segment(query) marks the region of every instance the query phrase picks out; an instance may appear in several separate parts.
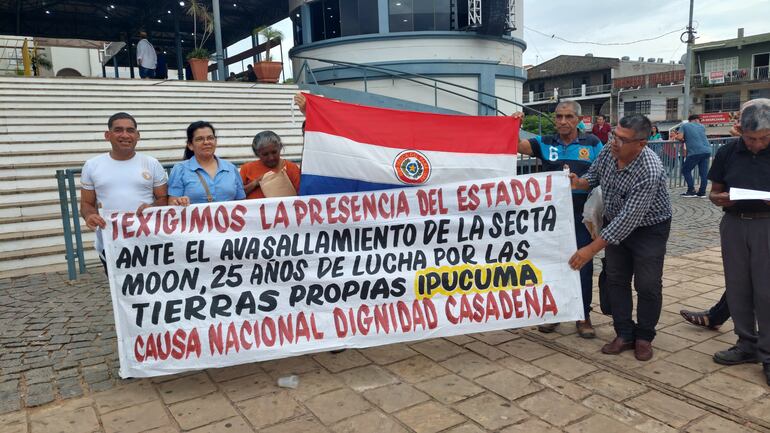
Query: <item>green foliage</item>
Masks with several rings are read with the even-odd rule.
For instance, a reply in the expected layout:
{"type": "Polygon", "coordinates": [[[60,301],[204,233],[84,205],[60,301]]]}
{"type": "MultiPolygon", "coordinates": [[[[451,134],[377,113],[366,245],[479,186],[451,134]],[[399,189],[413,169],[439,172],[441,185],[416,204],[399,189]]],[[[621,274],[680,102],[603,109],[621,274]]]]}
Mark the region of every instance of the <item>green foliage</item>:
{"type": "Polygon", "coordinates": [[[542,134],[546,135],[555,133],[556,131],[554,121],[555,123],[555,118],[554,113],[546,113],[543,117],[541,122],[539,119],[540,115],[526,115],[522,123],[521,129],[534,134],[539,134],[539,124],[542,128],[542,134]]]}
{"type": "Polygon", "coordinates": [[[186,57],[188,60],[191,59],[209,59],[210,57],[210,53],[206,48],[200,47],[201,48],[196,48],[189,52],[186,57]]]}
{"type": "Polygon", "coordinates": [[[270,54],[270,50],[272,46],[270,42],[274,39],[282,40],[284,36],[282,32],[269,26],[260,26],[252,30],[252,33],[256,35],[260,35],[266,39],[266,50],[265,55],[266,61],[272,61],[272,57],[270,54]]]}
{"type": "Polygon", "coordinates": [[[292,78],[288,78],[282,83],[285,84],[295,84],[295,80],[292,78]]]}

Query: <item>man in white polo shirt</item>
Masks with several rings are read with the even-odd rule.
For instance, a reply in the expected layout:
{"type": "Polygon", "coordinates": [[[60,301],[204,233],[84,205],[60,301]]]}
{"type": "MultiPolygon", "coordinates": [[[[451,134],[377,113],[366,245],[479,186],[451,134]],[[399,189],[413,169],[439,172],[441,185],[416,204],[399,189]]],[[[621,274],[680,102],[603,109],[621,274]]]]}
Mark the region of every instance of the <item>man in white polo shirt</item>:
{"type": "Polygon", "coordinates": [[[135,148],[140,137],[135,119],[127,113],[119,112],[110,117],[107,130],[104,135],[111,144],[111,151],[87,160],[83,167],[81,177],[81,205],[80,212],[88,227],[96,232],[96,242],[95,246],[106,272],[106,264],[101,229],[105,228],[107,222],[99,215],[99,209],[114,211],[135,211],[140,214],[146,207],[167,205],[167,175],[161,164],[155,158],[136,153],[135,148]]]}
{"type": "Polygon", "coordinates": [[[140,78],[156,78],[157,58],[157,54],[152,44],[148,40],[146,31],[140,31],[139,34],[140,40],[136,46],[137,65],[139,66],[139,70],[140,78]]]}

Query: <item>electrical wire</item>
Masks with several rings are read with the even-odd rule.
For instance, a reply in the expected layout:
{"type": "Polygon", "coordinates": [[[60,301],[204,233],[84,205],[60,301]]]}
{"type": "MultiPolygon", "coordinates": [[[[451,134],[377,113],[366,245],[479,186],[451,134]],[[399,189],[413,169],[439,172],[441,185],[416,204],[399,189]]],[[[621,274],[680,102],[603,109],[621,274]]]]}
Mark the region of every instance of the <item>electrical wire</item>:
{"type": "Polygon", "coordinates": [[[566,43],[575,44],[585,44],[603,46],[615,46],[630,45],[638,43],[656,40],[662,38],[671,34],[680,32],[687,29],[685,28],[679,28],[654,37],[625,42],[606,42],[580,41],[574,41],[563,38],[554,34],[548,34],[532,28],[525,26],[525,29],[546,37],[559,40],[566,43]]]}

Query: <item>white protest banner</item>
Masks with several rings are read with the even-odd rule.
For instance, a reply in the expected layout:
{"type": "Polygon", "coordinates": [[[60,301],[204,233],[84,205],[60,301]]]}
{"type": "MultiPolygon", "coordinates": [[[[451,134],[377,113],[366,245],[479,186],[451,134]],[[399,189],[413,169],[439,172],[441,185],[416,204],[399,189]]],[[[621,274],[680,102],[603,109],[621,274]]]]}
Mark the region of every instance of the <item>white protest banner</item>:
{"type": "Polygon", "coordinates": [[[566,173],[557,172],[431,186],[345,194],[310,196],[148,209],[142,216],[129,212],[104,212],[106,255],[117,332],[121,377],[145,377],[273,359],[334,349],[361,347],[581,319],[583,315],[578,273],[568,268],[568,260],[576,249],[570,184],[566,173]]]}

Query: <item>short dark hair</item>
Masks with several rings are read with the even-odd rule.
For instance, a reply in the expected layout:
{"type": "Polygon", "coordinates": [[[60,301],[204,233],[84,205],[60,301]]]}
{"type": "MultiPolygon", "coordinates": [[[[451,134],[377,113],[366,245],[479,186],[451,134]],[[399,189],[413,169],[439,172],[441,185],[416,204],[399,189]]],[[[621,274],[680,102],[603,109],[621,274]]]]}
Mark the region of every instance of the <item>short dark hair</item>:
{"type": "Polygon", "coordinates": [[[652,123],[646,116],[639,114],[635,114],[622,117],[618,123],[621,127],[633,130],[635,133],[635,139],[642,139],[647,140],[651,133],[652,123]]]}
{"type": "Polygon", "coordinates": [[[137,123],[134,117],[129,114],[125,112],[120,112],[113,114],[108,120],[108,128],[110,131],[113,125],[113,124],[116,120],[125,119],[130,119],[134,125],[134,128],[137,128],[137,123]]]}
{"type": "Polygon", "coordinates": [[[701,118],[701,116],[697,114],[693,114],[688,116],[688,121],[700,120],[701,118]]]}
{"type": "Polygon", "coordinates": [[[596,116],[598,120],[599,117],[601,117],[601,118],[606,120],[606,119],[605,115],[601,114],[599,114],[596,116]]]}
{"type": "Polygon", "coordinates": [[[195,131],[199,129],[206,128],[210,128],[216,137],[216,131],[212,124],[206,121],[200,121],[192,122],[188,127],[186,131],[187,138],[187,142],[185,146],[184,156],[184,160],[191,159],[194,155],[194,151],[186,145],[192,143],[195,131]]]}

